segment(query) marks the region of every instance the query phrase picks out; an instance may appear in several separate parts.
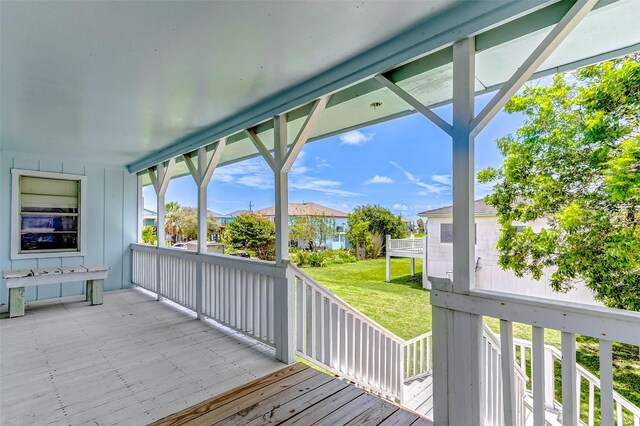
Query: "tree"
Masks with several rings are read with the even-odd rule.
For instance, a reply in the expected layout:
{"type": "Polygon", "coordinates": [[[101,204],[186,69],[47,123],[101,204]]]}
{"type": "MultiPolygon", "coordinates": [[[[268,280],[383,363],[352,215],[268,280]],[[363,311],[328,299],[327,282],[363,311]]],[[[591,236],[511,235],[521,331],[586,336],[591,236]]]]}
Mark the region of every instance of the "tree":
{"type": "Polygon", "coordinates": [[[181,233],[181,226],[183,217],[183,213],[179,210],[170,210],[165,215],[165,223],[164,227],[167,234],[171,236],[171,240],[172,244],[176,244],[178,235],[181,233]]]}
{"type": "Polygon", "coordinates": [[[154,236],[154,228],[150,226],[144,226],[142,232],[142,242],[145,244],[156,245],[157,243],[157,238],[155,234],[154,236]]]}
{"type": "MultiPolygon", "coordinates": [[[[196,208],[192,207],[184,207],[180,210],[182,211],[180,236],[188,240],[195,240],[198,236],[198,212],[196,208]]],[[[212,234],[219,232],[220,226],[213,216],[207,216],[207,237],[212,234]]]]}
{"type": "Polygon", "coordinates": [[[232,245],[236,248],[243,248],[255,252],[257,257],[264,260],[273,260],[275,256],[275,224],[264,216],[253,213],[247,213],[236,216],[234,220],[228,224],[223,236],[224,241],[228,244],[232,245]]]}
{"type": "MultiPolygon", "coordinates": [[[[385,236],[389,235],[393,238],[403,238],[407,236],[409,232],[407,226],[404,224],[399,216],[395,216],[391,211],[378,205],[365,205],[356,207],[353,213],[349,214],[348,219],[348,226],[350,230],[355,226],[364,222],[368,222],[367,229],[373,239],[373,236],[378,235],[384,240],[385,236]]],[[[364,237],[360,233],[362,226],[360,225],[357,232],[351,233],[359,238],[364,237]]],[[[352,242],[354,241],[347,232],[347,236],[352,242]]]]}
{"type": "Polygon", "coordinates": [[[416,224],[418,228],[418,231],[422,233],[426,233],[425,224],[423,219],[422,218],[418,218],[416,224]]]}
{"type": "Polygon", "coordinates": [[[319,216],[296,216],[290,218],[290,238],[297,240],[304,240],[308,242],[312,251],[316,251],[321,245],[326,244],[326,240],[335,234],[336,223],[334,219],[326,217],[324,214],[319,216]]]}
{"type": "Polygon", "coordinates": [[[496,182],[493,193],[485,201],[496,207],[502,228],[498,246],[501,266],[514,271],[518,277],[527,273],[540,280],[545,269],[552,271],[551,284],[556,291],[567,291],[575,282],[583,282],[594,294],[595,298],[612,307],[640,311],[640,55],[636,55],[583,68],[569,75],[556,75],[549,87],[529,87],[506,104],[505,112],[525,114],[526,122],[513,134],[497,140],[498,147],[505,159],[501,167],[485,169],[478,174],[479,182],[496,182]],[[526,225],[523,232],[517,232],[514,223],[529,223],[538,219],[547,223],[539,232],[526,225]]]}

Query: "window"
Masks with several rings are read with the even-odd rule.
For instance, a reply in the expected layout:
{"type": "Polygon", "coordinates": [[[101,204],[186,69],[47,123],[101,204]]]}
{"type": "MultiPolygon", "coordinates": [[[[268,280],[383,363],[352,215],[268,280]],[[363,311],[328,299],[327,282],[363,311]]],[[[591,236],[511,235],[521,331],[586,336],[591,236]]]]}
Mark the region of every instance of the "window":
{"type": "MultiPolygon", "coordinates": [[[[440,230],[440,239],[441,243],[453,243],[453,223],[441,223],[440,230]]],[[[475,244],[477,244],[477,224],[475,224],[475,244]]]]}
{"type": "Polygon", "coordinates": [[[86,180],[84,176],[12,169],[12,259],[70,256],[84,255],[83,245],[84,217],[84,203],[82,188],[86,180]]]}

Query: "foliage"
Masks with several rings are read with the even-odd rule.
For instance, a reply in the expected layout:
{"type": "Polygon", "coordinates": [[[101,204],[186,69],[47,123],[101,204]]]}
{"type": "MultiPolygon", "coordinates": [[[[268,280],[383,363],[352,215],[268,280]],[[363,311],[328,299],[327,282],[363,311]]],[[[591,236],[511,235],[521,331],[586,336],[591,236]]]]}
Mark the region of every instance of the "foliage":
{"type": "Polygon", "coordinates": [[[356,250],[359,244],[364,244],[366,249],[366,253],[370,253],[373,245],[373,238],[369,230],[369,222],[365,221],[352,221],[349,218],[348,228],[345,234],[346,238],[351,242],[352,247],[356,250]]]}
{"type": "MultiPolygon", "coordinates": [[[[189,241],[197,239],[198,219],[198,212],[196,208],[192,207],[182,207],[176,202],[170,202],[165,205],[166,212],[165,215],[165,232],[172,237],[172,243],[176,243],[178,238],[189,241]]],[[[207,222],[207,236],[219,232],[220,227],[214,217],[208,215],[207,222]]]]}
{"type": "Polygon", "coordinates": [[[235,217],[234,221],[230,222],[227,226],[223,235],[223,239],[226,244],[231,245],[236,248],[241,248],[255,252],[256,256],[260,259],[267,260],[273,260],[275,255],[275,224],[264,216],[253,213],[245,213],[235,217]]]}
{"type": "Polygon", "coordinates": [[[546,269],[552,271],[551,284],[556,291],[567,291],[574,282],[582,282],[607,306],[640,311],[640,155],[640,55],[586,67],[570,75],[557,75],[549,87],[529,87],[506,104],[506,113],[523,113],[527,120],[517,131],[498,140],[498,146],[505,159],[502,167],[485,169],[478,176],[480,182],[496,182],[494,193],[486,201],[497,208],[502,230],[498,245],[501,267],[513,270],[519,277],[528,274],[539,280],[546,269]],[[536,232],[529,226],[517,233],[513,223],[529,223],[536,220],[546,221],[544,228],[536,232]]]}
{"type": "Polygon", "coordinates": [[[320,247],[326,244],[327,239],[335,235],[336,223],[334,219],[326,217],[324,214],[320,216],[298,216],[290,217],[290,239],[295,240],[304,240],[308,242],[312,251],[316,251],[320,247]]]}
{"type": "Polygon", "coordinates": [[[356,257],[351,254],[346,250],[326,250],[318,252],[300,251],[290,258],[293,262],[299,266],[322,267],[329,265],[350,263],[357,262],[356,257]]]}
{"type": "MultiPolygon", "coordinates": [[[[187,240],[192,240],[197,239],[198,226],[198,212],[197,208],[189,207],[183,207],[180,211],[181,229],[180,236],[187,240]]],[[[213,216],[207,216],[207,236],[219,232],[220,226],[213,216]]]]}
{"type": "Polygon", "coordinates": [[[424,220],[422,218],[418,218],[420,219],[417,219],[416,223],[418,230],[417,228],[418,233],[422,233],[426,232],[424,220]]]}
{"type": "Polygon", "coordinates": [[[142,231],[142,241],[144,244],[155,245],[157,244],[157,238],[155,234],[154,236],[154,231],[153,227],[149,226],[145,226],[142,231]]]}
{"type": "Polygon", "coordinates": [[[403,238],[407,236],[409,232],[407,227],[402,221],[400,217],[395,215],[387,209],[378,205],[363,205],[356,208],[348,217],[348,230],[346,234],[347,237],[356,247],[359,242],[364,242],[367,248],[367,253],[374,257],[383,254],[383,250],[378,251],[374,239],[377,235],[381,237],[383,243],[387,234],[394,238],[403,238]]]}
{"type": "Polygon", "coordinates": [[[165,203],[165,213],[176,212],[181,208],[180,204],[177,202],[173,201],[171,202],[165,203]]]}

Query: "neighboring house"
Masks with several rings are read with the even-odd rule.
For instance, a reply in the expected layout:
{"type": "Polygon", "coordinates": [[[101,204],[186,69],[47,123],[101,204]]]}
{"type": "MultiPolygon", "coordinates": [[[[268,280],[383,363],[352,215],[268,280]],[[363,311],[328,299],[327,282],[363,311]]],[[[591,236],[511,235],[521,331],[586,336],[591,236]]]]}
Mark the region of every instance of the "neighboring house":
{"type": "MultiPolygon", "coordinates": [[[[549,285],[549,273],[539,281],[535,280],[529,276],[518,278],[511,270],[503,270],[498,263],[499,254],[496,247],[500,234],[500,226],[495,208],[487,204],[482,200],[475,200],[476,241],[475,249],[476,261],[476,284],[478,288],[554,299],[593,304],[600,304],[595,302],[590,291],[583,286],[579,286],[567,293],[555,293],[549,285]]],[[[453,245],[452,207],[448,206],[419,213],[419,216],[425,218],[428,238],[427,243],[428,275],[436,277],[452,277],[453,245]]],[[[537,231],[545,225],[540,220],[530,225],[537,231]]]]}
{"type": "MultiPolygon", "coordinates": [[[[335,236],[326,239],[326,248],[335,249],[344,249],[349,247],[345,237],[347,226],[348,213],[331,208],[317,203],[309,202],[301,203],[289,203],[288,208],[288,215],[290,219],[293,217],[325,217],[335,220],[335,236]]],[[[275,205],[255,211],[255,213],[263,215],[272,220],[275,218],[275,205]]],[[[302,247],[308,247],[308,243],[302,240],[297,242],[297,246],[302,247]]]]}
{"type": "Polygon", "coordinates": [[[157,226],[157,213],[154,211],[145,208],[144,210],[143,217],[143,226],[150,226],[154,228],[158,227],[157,226]]]}

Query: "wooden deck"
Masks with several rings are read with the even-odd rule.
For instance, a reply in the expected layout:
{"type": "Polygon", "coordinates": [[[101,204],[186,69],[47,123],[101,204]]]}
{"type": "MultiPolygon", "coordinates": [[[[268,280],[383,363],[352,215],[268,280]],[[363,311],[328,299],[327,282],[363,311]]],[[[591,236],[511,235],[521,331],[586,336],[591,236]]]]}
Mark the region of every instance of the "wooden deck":
{"type": "Polygon", "coordinates": [[[210,399],[153,423],[154,426],[187,425],[263,425],[267,424],[286,425],[429,425],[433,424],[423,417],[373,396],[349,384],[302,364],[298,363],[219,396],[210,399]]]}
{"type": "Polygon", "coordinates": [[[90,306],[81,299],[33,303],[24,317],[0,320],[0,425],[53,424],[76,425],[85,424],[114,424],[137,425],[146,424],[283,368],[283,364],[275,361],[273,351],[239,334],[198,321],[194,317],[163,302],[158,302],[135,289],[104,293],[104,305],[90,306]]]}
{"type": "Polygon", "coordinates": [[[433,377],[430,375],[412,381],[405,384],[404,394],[406,407],[426,417],[433,418],[433,377]]]}

